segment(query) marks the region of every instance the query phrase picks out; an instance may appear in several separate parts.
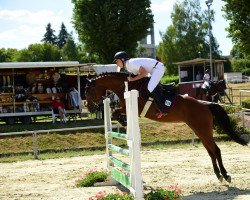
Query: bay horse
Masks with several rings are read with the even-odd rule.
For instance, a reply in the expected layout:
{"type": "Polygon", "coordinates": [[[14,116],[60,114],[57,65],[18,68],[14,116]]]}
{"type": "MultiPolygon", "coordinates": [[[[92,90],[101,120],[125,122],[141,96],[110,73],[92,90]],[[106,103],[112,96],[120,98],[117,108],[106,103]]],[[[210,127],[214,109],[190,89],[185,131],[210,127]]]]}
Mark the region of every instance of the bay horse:
{"type": "MultiPolygon", "coordinates": [[[[227,89],[225,80],[221,80],[217,81],[212,81],[210,85],[210,88],[206,89],[201,86],[196,89],[196,98],[201,99],[202,99],[203,95],[206,95],[206,100],[209,101],[213,101],[212,97],[217,95],[218,94],[225,94],[225,90],[227,89]]],[[[213,102],[217,102],[218,100],[218,98],[215,98],[217,99],[213,102]]]]}
{"type": "MultiPolygon", "coordinates": [[[[164,122],[185,122],[194,132],[198,137],[206,149],[211,158],[213,167],[215,174],[220,181],[224,179],[229,182],[231,182],[231,176],[227,174],[227,172],[223,165],[220,149],[215,142],[213,136],[213,122],[214,118],[225,132],[236,142],[242,145],[247,145],[249,141],[245,138],[241,137],[231,125],[228,115],[220,105],[213,103],[199,101],[191,97],[183,95],[176,95],[175,101],[172,107],[168,108],[167,115],[159,119],[157,117],[158,110],[156,104],[153,102],[145,116],[145,117],[155,121],[164,122]]],[[[106,90],[112,90],[120,99],[120,103],[121,109],[117,112],[126,114],[125,101],[123,97],[125,89],[124,81],[127,81],[128,74],[122,73],[112,72],[108,73],[102,74],[90,80],[90,82],[86,88],[86,99],[89,107],[97,107],[102,99],[105,96],[106,90]]],[[[141,113],[147,100],[142,97],[141,89],[150,78],[144,78],[137,81],[129,82],[128,87],[129,90],[135,89],[139,91],[138,108],[139,115],[141,113]]]]}

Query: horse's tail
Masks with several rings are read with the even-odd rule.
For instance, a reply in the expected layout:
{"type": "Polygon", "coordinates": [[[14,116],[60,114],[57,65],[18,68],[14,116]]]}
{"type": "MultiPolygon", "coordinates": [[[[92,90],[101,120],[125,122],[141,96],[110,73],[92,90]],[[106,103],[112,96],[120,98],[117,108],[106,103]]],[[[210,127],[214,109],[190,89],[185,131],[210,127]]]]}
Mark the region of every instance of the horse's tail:
{"type": "Polygon", "coordinates": [[[230,120],[225,110],[218,104],[211,103],[210,105],[209,103],[209,108],[213,115],[215,119],[218,123],[218,126],[222,128],[226,134],[230,136],[234,141],[242,145],[246,145],[250,142],[246,139],[241,137],[239,133],[237,133],[235,129],[232,126],[230,122],[230,120]]]}

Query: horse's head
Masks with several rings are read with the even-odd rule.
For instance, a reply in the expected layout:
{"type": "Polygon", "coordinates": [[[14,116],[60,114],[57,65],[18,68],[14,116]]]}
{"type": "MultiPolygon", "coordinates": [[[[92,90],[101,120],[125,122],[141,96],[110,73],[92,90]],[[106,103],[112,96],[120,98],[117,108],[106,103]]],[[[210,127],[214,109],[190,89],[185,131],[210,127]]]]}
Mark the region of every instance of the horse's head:
{"type": "Polygon", "coordinates": [[[122,98],[124,90],[124,81],[126,81],[128,75],[123,73],[116,73],[113,72],[109,73],[105,73],[98,76],[88,81],[87,86],[86,84],[85,94],[88,105],[88,108],[90,112],[96,110],[102,102],[102,101],[106,96],[106,92],[107,90],[111,90],[118,95],[119,98],[122,98]]]}
{"type": "Polygon", "coordinates": [[[227,89],[225,80],[218,80],[220,81],[213,82],[209,91],[209,94],[213,95],[217,93],[224,93],[226,89],[227,89]]]}
{"type": "Polygon", "coordinates": [[[223,79],[224,80],[220,80],[216,82],[216,85],[218,89],[217,88],[218,92],[224,92],[227,88],[225,80],[223,79]]]}

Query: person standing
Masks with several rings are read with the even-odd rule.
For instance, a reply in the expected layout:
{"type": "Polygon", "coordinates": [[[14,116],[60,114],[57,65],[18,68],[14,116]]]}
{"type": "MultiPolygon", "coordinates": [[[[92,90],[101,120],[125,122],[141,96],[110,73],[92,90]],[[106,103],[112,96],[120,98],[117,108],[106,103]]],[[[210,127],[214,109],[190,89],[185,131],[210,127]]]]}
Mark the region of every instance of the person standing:
{"type": "Polygon", "coordinates": [[[127,71],[132,73],[133,74],[137,76],[133,77],[128,77],[128,81],[130,82],[139,80],[149,75],[150,73],[150,79],[147,87],[148,91],[152,94],[160,112],[157,117],[160,118],[164,115],[166,111],[164,99],[162,97],[161,93],[160,88],[158,85],[160,81],[164,74],[165,70],[164,64],[159,61],[156,60],[151,58],[131,58],[130,60],[128,54],[124,51],[118,51],[114,56],[114,61],[118,67],[122,68],[120,69],[126,68],[127,71]]]}

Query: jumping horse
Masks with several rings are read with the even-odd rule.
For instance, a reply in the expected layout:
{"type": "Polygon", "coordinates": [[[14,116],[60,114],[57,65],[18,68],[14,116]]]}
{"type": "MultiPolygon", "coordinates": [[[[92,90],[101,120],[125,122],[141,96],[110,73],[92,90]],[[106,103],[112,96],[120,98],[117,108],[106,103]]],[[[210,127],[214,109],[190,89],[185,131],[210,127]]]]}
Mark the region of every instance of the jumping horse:
{"type": "MultiPolygon", "coordinates": [[[[222,161],[221,151],[215,142],[213,136],[213,121],[216,120],[223,130],[236,142],[242,145],[246,145],[249,143],[248,139],[241,137],[231,125],[228,115],[222,107],[215,103],[199,101],[191,97],[183,95],[176,95],[175,101],[167,111],[167,115],[159,119],[157,117],[158,109],[154,102],[150,107],[145,117],[160,122],[185,122],[194,132],[198,137],[206,149],[211,158],[214,171],[217,177],[221,182],[224,178],[227,182],[231,182],[231,176],[228,175],[222,161]]],[[[117,94],[120,99],[120,103],[121,109],[117,111],[120,113],[126,113],[125,102],[123,96],[125,89],[124,81],[127,81],[128,74],[122,73],[112,72],[99,75],[95,78],[91,79],[86,89],[86,99],[89,107],[97,107],[102,99],[105,95],[107,89],[112,91],[117,94]]],[[[130,90],[135,89],[139,91],[138,108],[139,114],[141,113],[147,101],[143,96],[142,88],[145,86],[149,78],[144,78],[137,81],[129,82],[128,86],[130,90]]]]}

